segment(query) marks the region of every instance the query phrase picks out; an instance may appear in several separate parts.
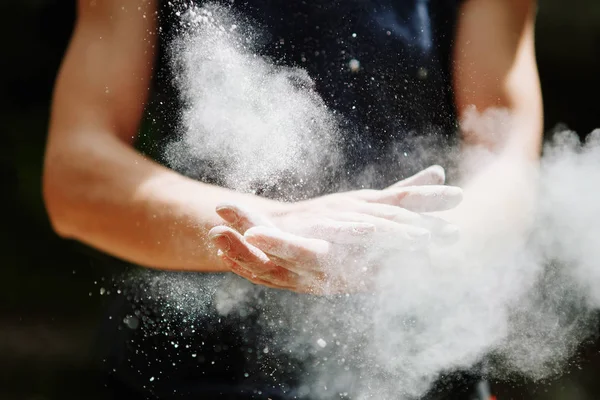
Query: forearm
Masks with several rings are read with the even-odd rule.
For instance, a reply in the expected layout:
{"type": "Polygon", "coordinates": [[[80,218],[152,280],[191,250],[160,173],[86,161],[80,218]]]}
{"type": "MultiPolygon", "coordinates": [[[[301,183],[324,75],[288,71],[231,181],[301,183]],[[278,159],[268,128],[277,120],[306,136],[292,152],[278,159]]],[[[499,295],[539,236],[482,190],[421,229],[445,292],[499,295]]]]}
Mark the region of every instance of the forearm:
{"type": "Polygon", "coordinates": [[[464,202],[448,216],[462,226],[463,245],[475,249],[481,248],[502,250],[504,245],[523,239],[531,225],[535,203],[537,169],[542,138],[543,107],[535,56],[534,32],[536,4],[533,0],[470,0],[463,3],[454,46],[454,84],[456,105],[460,116],[463,143],[460,187],[464,188],[464,202]],[[479,112],[474,114],[473,107],[479,112]]]}
{"type": "Polygon", "coordinates": [[[497,155],[486,151],[465,151],[463,169],[460,185],[463,189],[463,201],[457,208],[444,213],[442,217],[461,227],[461,239],[458,245],[451,249],[457,256],[483,263],[502,257],[524,244],[532,227],[535,211],[537,187],[538,160],[527,156],[517,149],[508,148],[497,155]]]}
{"type": "Polygon", "coordinates": [[[279,203],[190,180],[147,159],[114,136],[106,135],[88,135],[80,138],[80,143],[72,143],[69,148],[53,152],[51,147],[47,157],[44,181],[44,193],[47,206],[54,227],[62,236],[75,239],[123,259],[148,267],[177,270],[216,271],[226,269],[216,257],[216,252],[207,239],[207,232],[214,226],[222,222],[215,212],[215,208],[221,201],[239,201],[260,211],[268,208],[270,213],[280,207],[279,203]]]}
{"type": "Polygon", "coordinates": [[[526,232],[530,226],[535,203],[537,162],[510,152],[506,152],[498,155],[491,156],[480,170],[476,172],[471,171],[463,176],[464,200],[452,214],[460,218],[465,230],[465,234],[481,237],[483,233],[493,234],[489,237],[502,236],[510,233],[517,234],[526,232]]]}

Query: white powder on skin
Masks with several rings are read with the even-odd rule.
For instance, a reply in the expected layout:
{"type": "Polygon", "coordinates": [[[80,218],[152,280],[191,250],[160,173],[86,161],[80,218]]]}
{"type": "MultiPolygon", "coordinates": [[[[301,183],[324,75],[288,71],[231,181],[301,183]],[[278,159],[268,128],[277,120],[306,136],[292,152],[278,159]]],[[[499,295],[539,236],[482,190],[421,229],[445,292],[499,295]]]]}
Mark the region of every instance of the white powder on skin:
{"type": "MultiPolygon", "coordinates": [[[[498,377],[517,372],[538,379],[559,373],[578,343],[590,334],[591,311],[600,307],[600,130],[591,134],[587,145],[581,146],[573,133],[561,133],[547,146],[540,173],[540,194],[534,234],[518,251],[493,258],[481,253],[462,265],[436,269],[416,258],[410,266],[398,265],[393,257],[383,263],[376,293],[333,299],[301,299],[291,294],[280,295],[234,278],[201,290],[202,295],[189,296],[193,285],[185,281],[168,283],[172,301],[178,304],[178,312],[200,313],[210,297],[222,315],[241,314],[263,294],[258,321],[278,342],[260,346],[270,355],[278,351],[313,360],[303,390],[308,390],[315,399],[339,398],[340,393],[351,392],[356,399],[379,398],[407,399],[422,396],[441,374],[458,369],[470,369],[488,355],[494,356],[488,372],[498,377]]],[[[260,37],[219,8],[210,7],[191,11],[184,20],[195,26],[177,42],[174,50],[180,70],[179,81],[187,106],[184,116],[185,131],[180,141],[168,148],[167,157],[175,169],[186,170],[203,167],[190,160],[203,160],[217,166],[219,175],[227,185],[248,192],[258,182],[275,183],[288,174],[318,183],[320,172],[342,160],[335,150],[341,134],[334,116],[312,89],[312,81],[304,70],[279,67],[255,55],[254,40],[260,37]]],[[[357,60],[349,68],[361,68],[357,60]]],[[[501,111],[497,118],[509,118],[501,111]]]]}

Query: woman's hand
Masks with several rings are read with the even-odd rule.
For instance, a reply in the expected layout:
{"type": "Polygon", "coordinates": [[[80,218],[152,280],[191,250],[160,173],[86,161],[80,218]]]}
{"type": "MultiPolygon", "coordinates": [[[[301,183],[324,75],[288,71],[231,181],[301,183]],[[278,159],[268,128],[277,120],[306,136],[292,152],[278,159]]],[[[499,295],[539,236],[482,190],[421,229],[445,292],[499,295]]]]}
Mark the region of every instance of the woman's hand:
{"type": "Polygon", "coordinates": [[[440,219],[419,213],[447,210],[455,207],[462,199],[462,189],[442,185],[445,179],[442,167],[433,166],[384,190],[362,190],[335,194],[289,205],[286,210],[269,216],[256,213],[237,205],[229,204],[218,207],[217,212],[230,226],[219,226],[212,229],[209,236],[217,248],[224,264],[233,272],[255,283],[270,287],[319,294],[328,294],[368,289],[371,277],[383,260],[393,255],[398,262],[423,250],[433,241],[442,243],[455,241],[458,237],[458,228],[440,219]]]}

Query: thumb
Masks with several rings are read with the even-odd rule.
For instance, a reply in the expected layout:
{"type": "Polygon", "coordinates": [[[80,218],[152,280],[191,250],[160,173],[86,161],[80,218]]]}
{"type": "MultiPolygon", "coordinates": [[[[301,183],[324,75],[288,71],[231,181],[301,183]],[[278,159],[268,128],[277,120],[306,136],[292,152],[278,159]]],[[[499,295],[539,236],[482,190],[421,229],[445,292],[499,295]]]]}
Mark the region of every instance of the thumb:
{"type": "Polygon", "coordinates": [[[410,177],[400,181],[390,186],[389,188],[395,188],[412,186],[435,185],[443,185],[445,182],[445,173],[444,168],[438,165],[434,165],[425,169],[410,177]]]}

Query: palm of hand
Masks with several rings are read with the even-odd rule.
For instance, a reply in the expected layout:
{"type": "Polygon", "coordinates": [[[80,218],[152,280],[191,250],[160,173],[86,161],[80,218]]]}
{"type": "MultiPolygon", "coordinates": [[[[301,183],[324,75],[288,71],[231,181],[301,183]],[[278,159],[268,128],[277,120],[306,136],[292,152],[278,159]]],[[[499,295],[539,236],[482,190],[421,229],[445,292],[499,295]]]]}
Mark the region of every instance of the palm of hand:
{"type": "Polygon", "coordinates": [[[398,256],[425,250],[431,241],[454,241],[458,234],[458,229],[442,220],[422,213],[451,209],[460,203],[463,194],[457,187],[444,186],[444,170],[435,165],[384,190],[362,190],[335,194],[289,205],[285,211],[267,216],[234,204],[221,205],[216,211],[230,226],[215,226],[208,235],[219,250],[220,260],[234,273],[254,283],[274,288],[317,294],[330,294],[368,289],[380,262],[391,254],[398,256]]]}

